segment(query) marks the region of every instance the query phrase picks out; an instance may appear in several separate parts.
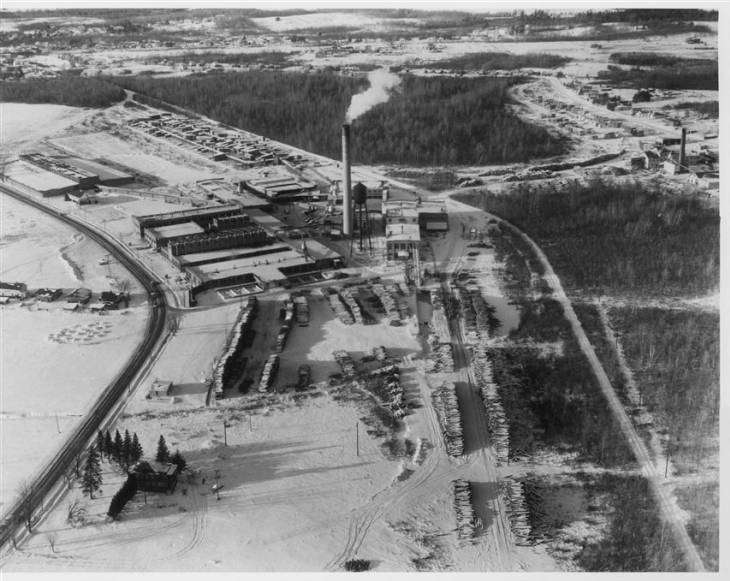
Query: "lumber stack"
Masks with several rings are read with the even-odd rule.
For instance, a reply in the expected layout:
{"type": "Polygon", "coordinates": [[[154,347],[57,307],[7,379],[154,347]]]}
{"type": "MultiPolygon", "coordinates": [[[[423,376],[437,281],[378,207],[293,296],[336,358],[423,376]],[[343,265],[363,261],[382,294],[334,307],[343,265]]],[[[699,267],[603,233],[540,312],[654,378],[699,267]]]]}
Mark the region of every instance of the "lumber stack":
{"type": "Polygon", "coordinates": [[[352,358],[347,351],[341,350],[333,351],[333,355],[336,361],[340,366],[342,370],[343,374],[346,379],[352,379],[355,377],[356,373],[354,362],[352,358]]]}
{"type": "Polygon", "coordinates": [[[326,295],[331,308],[340,320],[346,325],[352,325],[355,321],[351,313],[339,293],[334,289],[323,289],[326,295]]]}
{"type": "Polygon", "coordinates": [[[350,311],[353,318],[355,322],[359,324],[363,324],[363,318],[361,308],[353,294],[351,288],[343,288],[340,292],[341,299],[343,300],[346,306],[350,311]]]}
{"type": "Polygon", "coordinates": [[[258,391],[263,393],[269,391],[278,371],[279,363],[279,355],[274,353],[269,356],[264,366],[259,386],[258,391]]]}
{"type": "Polygon", "coordinates": [[[243,304],[238,314],[226,341],[226,345],[221,356],[214,365],[212,377],[214,395],[217,400],[224,396],[224,390],[233,376],[240,373],[242,369],[236,365],[240,354],[246,345],[244,340],[250,329],[257,310],[257,297],[249,297],[243,304]]]}
{"type": "Polygon", "coordinates": [[[281,353],[285,347],[287,339],[293,325],[295,309],[294,302],[290,300],[287,300],[282,311],[283,314],[282,319],[282,323],[276,341],[276,352],[281,353]]]}
{"type": "Polygon", "coordinates": [[[394,298],[391,293],[383,284],[373,284],[372,289],[374,293],[380,300],[385,310],[386,316],[392,326],[400,325],[400,316],[398,308],[394,298]]]}
{"type": "Polygon", "coordinates": [[[491,362],[488,356],[487,347],[483,344],[476,344],[473,349],[471,365],[476,382],[480,389],[481,398],[486,410],[487,420],[487,425],[496,456],[498,465],[508,463],[510,450],[509,437],[509,424],[500,399],[496,385],[493,380],[491,362]]]}
{"type": "Polygon", "coordinates": [[[431,354],[426,363],[426,372],[431,373],[451,372],[454,370],[453,347],[451,343],[442,343],[437,335],[430,333],[427,337],[427,342],[430,348],[431,354]]]}
{"type": "Polygon", "coordinates": [[[464,449],[462,425],[454,383],[446,381],[443,385],[436,389],[432,395],[433,403],[444,436],[445,446],[448,454],[453,457],[457,457],[462,456],[464,449]]]}
{"type": "Polygon", "coordinates": [[[472,492],[470,483],[462,479],[458,479],[452,482],[453,488],[454,506],[457,524],[457,535],[460,540],[471,540],[476,536],[477,530],[477,519],[472,502],[472,492]]]}
{"type": "Polygon", "coordinates": [[[532,534],[529,517],[528,509],[526,505],[523,486],[522,482],[513,479],[509,477],[500,482],[500,490],[506,505],[507,513],[510,524],[510,528],[515,538],[518,545],[532,545],[532,534]]]}

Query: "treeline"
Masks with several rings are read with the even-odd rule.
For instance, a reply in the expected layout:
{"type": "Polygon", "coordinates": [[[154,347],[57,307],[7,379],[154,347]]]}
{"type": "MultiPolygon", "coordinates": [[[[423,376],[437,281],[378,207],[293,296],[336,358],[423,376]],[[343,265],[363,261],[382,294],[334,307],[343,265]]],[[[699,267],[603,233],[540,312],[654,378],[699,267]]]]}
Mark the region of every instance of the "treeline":
{"type": "MultiPolygon", "coordinates": [[[[408,75],[387,102],[375,107],[353,123],[353,159],[358,163],[400,163],[412,165],[477,164],[517,162],[565,152],[565,143],[542,128],[523,121],[507,109],[509,87],[518,81],[511,79],[481,78],[477,79],[423,78],[408,75]]],[[[352,96],[366,87],[367,81],[328,73],[292,73],[252,71],[221,75],[217,74],[179,78],[122,77],[117,82],[137,92],[184,107],[222,122],[329,157],[340,158],[340,127],[352,96]]]]}
{"type": "Polygon", "coordinates": [[[7,102],[38,103],[47,103],[79,107],[92,107],[96,108],[107,107],[124,99],[125,95],[124,90],[107,81],[100,79],[66,75],[57,78],[41,79],[25,79],[9,81],[0,81],[0,101],[7,102]]]}
{"type": "Polygon", "coordinates": [[[667,429],[671,440],[669,452],[678,468],[683,472],[693,471],[707,460],[717,460],[717,439],[719,433],[720,379],[720,355],[719,314],[711,312],[654,308],[617,308],[610,311],[611,318],[619,332],[628,363],[634,372],[646,406],[661,425],[667,429]]]}
{"type": "Polygon", "coordinates": [[[598,72],[598,80],[617,86],[638,89],[644,87],[671,90],[718,90],[719,85],[718,66],[716,61],[709,61],[686,64],[678,63],[672,66],[662,66],[650,69],[633,69],[627,70],[612,68],[598,72]]]}
{"type": "Polygon", "coordinates": [[[706,115],[710,117],[717,118],[719,117],[719,101],[698,101],[700,102],[693,101],[691,102],[681,102],[675,105],[667,106],[667,108],[682,109],[690,109],[698,113],[706,115]]]}
{"type": "Polygon", "coordinates": [[[693,296],[717,289],[719,284],[719,254],[720,216],[716,209],[709,208],[693,197],[672,197],[664,195],[658,187],[633,182],[620,183],[598,179],[587,183],[573,182],[558,186],[553,184],[542,186],[524,183],[517,185],[512,192],[502,195],[487,192],[458,194],[457,199],[496,214],[510,221],[530,235],[543,249],[566,287],[571,290],[596,294],[617,293],[660,296],[693,296]]]}
{"type": "Polygon", "coordinates": [[[615,52],[608,57],[610,61],[619,64],[634,66],[659,66],[670,67],[680,65],[686,66],[703,65],[713,65],[717,66],[717,61],[710,59],[700,59],[688,58],[675,55],[651,52],[615,52]]]}
{"type": "Polygon", "coordinates": [[[523,68],[554,68],[563,65],[571,60],[569,57],[558,55],[542,53],[513,54],[504,52],[483,52],[468,54],[435,62],[427,65],[422,65],[418,68],[436,68],[458,70],[478,70],[482,71],[497,70],[513,70],[523,68]]]}
{"type": "Polygon", "coordinates": [[[217,52],[186,52],[174,55],[157,55],[144,60],[149,64],[164,61],[169,61],[177,63],[220,63],[236,65],[267,64],[272,65],[278,65],[287,64],[289,57],[295,53],[291,52],[271,51],[267,51],[252,53],[227,53],[215,51],[217,52]]]}

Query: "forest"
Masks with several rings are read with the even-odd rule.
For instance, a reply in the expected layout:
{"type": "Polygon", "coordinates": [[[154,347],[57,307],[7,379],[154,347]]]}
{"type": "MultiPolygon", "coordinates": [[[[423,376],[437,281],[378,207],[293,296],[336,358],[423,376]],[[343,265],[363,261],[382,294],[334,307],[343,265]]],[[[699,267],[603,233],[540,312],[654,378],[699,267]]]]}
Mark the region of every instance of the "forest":
{"type": "MultiPolygon", "coordinates": [[[[511,101],[507,90],[519,80],[496,78],[461,79],[447,78],[424,78],[406,75],[387,103],[376,106],[353,122],[353,158],[356,163],[398,163],[412,165],[478,164],[518,162],[563,153],[567,147],[565,143],[542,128],[523,121],[505,107],[511,101]]],[[[249,72],[201,75],[177,78],[121,77],[117,81],[131,90],[184,107],[222,122],[332,158],[340,157],[340,127],[352,96],[366,87],[368,81],[329,73],[249,72]]]]}
{"type": "Polygon", "coordinates": [[[476,70],[480,71],[499,70],[513,70],[523,68],[553,68],[561,66],[572,59],[559,55],[540,53],[514,54],[503,52],[482,52],[480,53],[471,53],[420,66],[419,68],[434,68],[454,70],[476,70]]]}
{"type": "Polygon", "coordinates": [[[719,434],[720,380],[720,354],[719,315],[715,312],[653,308],[613,308],[609,314],[619,334],[628,362],[634,373],[647,408],[669,432],[672,448],[670,452],[676,467],[682,473],[692,472],[707,462],[717,463],[717,438],[719,434]]]}
{"type": "Polygon", "coordinates": [[[91,107],[100,108],[107,107],[124,99],[125,94],[123,89],[105,80],[71,75],[66,75],[55,78],[41,79],[27,79],[8,81],[0,81],[0,101],[11,102],[38,103],[47,103],[79,107],[91,107]]]}
{"type": "Polygon", "coordinates": [[[720,217],[717,210],[706,206],[695,197],[664,195],[658,185],[595,179],[588,183],[572,182],[559,186],[520,183],[507,196],[485,192],[457,194],[456,199],[494,213],[511,222],[531,236],[544,251],[569,292],[594,295],[619,294],[630,296],[695,296],[719,289],[719,261],[720,217]]]}
{"type": "Polygon", "coordinates": [[[679,109],[689,109],[706,116],[714,118],[719,118],[719,101],[689,101],[687,102],[681,102],[673,105],[667,106],[664,108],[679,109]]]}
{"type": "Polygon", "coordinates": [[[291,55],[296,53],[276,51],[265,51],[252,53],[248,53],[204,52],[192,52],[188,51],[177,54],[167,55],[158,55],[145,59],[145,63],[149,64],[158,63],[162,61],[168,61],[176,63],[196,63],[207,64],[220,63],[243,66],[256,64],[275,65],[291,64],[288,60],[291,55]]]}
{"type": "Polygon", "coordinates": [[[665,67],[702,65],[713,65],[717,66],[717,61],[709,59],[702,59],[688,58],[669,54],[650,52],[616,52],[609,56],[609,61],[619,64],[637,67],[645,66],[654,67],[660,66],[665,67]]]}
{"type": "Polygon", "coordinates": [[[597,76],[600,82],[608,82],[615,86],[639,89],[644,88],[652,88],[668,90],[718,90],[719,84],[718,65],[716,61],[698,59],[696,63],[691,63],[678,62],[673,65],[659,66],[648,69],[634,68],[627,70],[615,68],[599,71],[597,76]]]}

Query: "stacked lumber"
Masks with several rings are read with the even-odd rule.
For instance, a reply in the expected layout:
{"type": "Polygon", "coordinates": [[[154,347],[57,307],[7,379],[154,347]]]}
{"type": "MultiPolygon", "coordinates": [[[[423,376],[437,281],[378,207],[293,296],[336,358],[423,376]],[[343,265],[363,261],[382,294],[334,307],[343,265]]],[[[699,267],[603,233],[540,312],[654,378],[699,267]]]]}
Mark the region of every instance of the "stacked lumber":
{"type": "Polygon", "coordinates": [[[468,540],[472,539],[476,536],[477,528],[477,519],[472,502],[472,492],[470,483],[462,479],[458,479],[452,482],[453,488],[454,503],[457,525],[457,535],[460,540],[468,540]]]}
{"type": "Polygon", "coordinates": [[[448,454],[453,457],[458,457],[462,455],[464,446],[461,420],[456,393],[455,386],[452,382],[445,382],[442,386],[436,389],[432,395],[434,408],[437,414],[444,437],[446,449],[448,454]]]}
{"type": "Polygon", "coordinates": [[[276,339],[276,352],[281,353],[285,346],[294,321],[294,302],[290,300],[287,300],[283,310],[283,321],[276,339]]]}
{"type": "Polygon", "coordinates": [[[363,324],[363,319],[362,312],[360,306],[357,301],[352,292],[350,288],[343,288],[340,293],[341,298],[349,309],[353,318],[355,322],[359,324],[363,324]]]}
{"type": "Polygon", "coordinates": [[[402,285],[391,284],[385,286],[386,291],[390,293],[394,300],[400,317],[403,320],[407,319],[410,315],[410,311],[405,297],[408,293],[407,289],[402,285]]]}
{"type": "Polygon", "coordinates": [[[331,308],[340,320],[346,325],[352,325],[355,321],[350,311],[347,307],[341,296],[339,294],[335,289],[323,289],[326,295],[331,308]]]}
{"type": "Polygon", "coordinates": [[[351,379],[355,377],[356,373],[354,362],[352,358],[347,351],[341,350],[333,351],[333,355],[336,361],[340,366],[342,370],[343,374],[346,379],[351,379]]]}
{"type": "Polygon", "coordinates": [[[398,307],[394,298],[384,285],[379,283],[373,285],[372,289],[374,293],[380,300],[385,310],[386,315],[391,325],[395,326],[400,325],[400,316],[398,307]]]}
{"type": "Polygon", "coordinates": [[[400,382],[399,368],[392,363],[371,372],[365,384],[368,389],[374,396],[378,403],[388,410],[394,418],[399,419],[405,416],[407,412],[407,405],[405,401],[405,394],[400,382]]]}
{"type": "Polygon", "coordinates": [[[487,426],[496,455],[498,465],[508,463],[510,450],[509,439],[509,424],[500,399],[496,385],[493,380],[491,362],[488,356],[487,347],[483,344],[477,344],[473,348],[471,366],[475,380],[480,389],[481,398],[486,410],[487,420],[487,426]]]}
{"type": "Polygon", "coordinates": [[[451,372],[454,370],[453,347],[451,343],[441,343],[437,335],[431,333],[426,337],[431,351],[431,355],[426,361],[426,372],[431,373],[451,372]]]}
{"type": "Polygon", "coordinates": [[[528,509],[525,501],[524,490],[522,482],[506,477],[500,484],[500,490],[506,505],[508,518],[510,523],[510,528],[516,540],[516,544],[521,545],[533,545],[531,528],[528,509]]]}
{"type": "Polygon", "coordinates": [[[258,390],[260,392],[267,392],[270,388],[275,378],[278,371],[279,363],[279,358],[278,354],[271,354],[267,360],[264,366],[258,390]]]}
{"type": "Polygon", "coordinates": [[[224,390],[235,374],[239,374],[243,370],[236,364],[245,345],[244,339],[250,330],[257,308],[257,297],[249,297],[240,310],[229,334],[222,354],[214,365],[212,377],[214,395],[217,400],[223,397],[224,390]]]}

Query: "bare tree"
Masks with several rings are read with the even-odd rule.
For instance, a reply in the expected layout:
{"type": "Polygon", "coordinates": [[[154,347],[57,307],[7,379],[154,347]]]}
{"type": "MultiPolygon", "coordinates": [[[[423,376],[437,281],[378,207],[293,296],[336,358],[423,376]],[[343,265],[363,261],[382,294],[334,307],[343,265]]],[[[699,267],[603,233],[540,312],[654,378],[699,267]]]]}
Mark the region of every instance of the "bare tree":
{"type": "Polygon", "coordinates": [[[45,537],[52,552],[55,553],[55,548],[57,537],[56,533],[50,532],[45,535],[45,537]]]}

